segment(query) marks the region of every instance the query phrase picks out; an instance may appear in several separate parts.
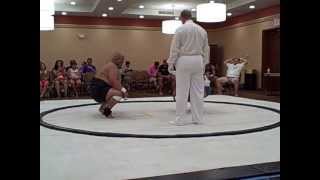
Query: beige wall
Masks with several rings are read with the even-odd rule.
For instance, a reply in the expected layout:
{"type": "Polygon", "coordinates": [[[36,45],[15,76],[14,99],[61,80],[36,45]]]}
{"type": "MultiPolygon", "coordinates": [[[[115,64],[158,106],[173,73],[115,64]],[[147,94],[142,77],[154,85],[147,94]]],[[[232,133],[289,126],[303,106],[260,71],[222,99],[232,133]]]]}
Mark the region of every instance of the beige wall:
{"type": "MultiPolygon", "coordinates": [[[[223,47],[224,51],[224,60],[233,57],[239,57],[243,56],[248,55],[248,64],[244,69],[253,69],[257,70],[258,88],[262,87],[261,86],[261,79],[262,57],[262,31],[266,29],[270,29],[275,27],[273,23],[273,19],[278,17],[278,15],[274,16],[268,17],[244,23],[225,28],[213,30],[209,30],[208,35],[209,33],[209,43],[213,44],[217,44],[223,47]]],[[[242,82],[244,82],[244,76],[242,76],[242,82]]]]}
{"type": "MultiPolygon", "coordinates": [[[[139,70],[146,69],[154,60],[161,60],[168,57],[171,40],[172,36],[162,34],[159,28],[117,27],[95,26],[60,25],[52,32],[40,32],[40,57],[47,65],[51,69],[56,59],[62,59],[68,64],[70,59],[76,59],[78,63],[82,62],[88,57],[92,57],[97,68],[100,69],[105,62],[110,59],[112,52],[119,51],[123,53],[132,63],[132,68],[139,70]],[[78,34],[83,34],[87,37],[83,39],[78,39],[78,34]]],[[[248,59],[249,63],[245,69],[254,69],[258,71],[258,87],[261,87],[262,41],[262,30],[273,28],[273,20],[276,16],[268,17],[220,29],[212,30],[208,30],[209,43],[221,45],[224,50],[224,58],[228,58],[236,56],[250,55],[248,59]]]]}
{"type": "Polygon", "coordinates": [[[83,61],[88,57],[92,57],[94,59],[94,63],[98,69],[107,61],[108,61],[113,51],[121,51],[126,57],[126,59],[131,61],[132,68],[140,70],[146,69],[154,60],[162,60],[168,56],[171,40],[171,36],[163,35],[159,30],[159,28],[155,29],[113,29],[66,27],[58,27],[52,32],[40,32],[40,58],[46,63],[49,68],[52,68],[55,60],[60,58],[69,64],[69,60],[74,58],[79,63],[83,61]],[[86,35],[86,39],[78,39],[78,33],[86,35]]]}

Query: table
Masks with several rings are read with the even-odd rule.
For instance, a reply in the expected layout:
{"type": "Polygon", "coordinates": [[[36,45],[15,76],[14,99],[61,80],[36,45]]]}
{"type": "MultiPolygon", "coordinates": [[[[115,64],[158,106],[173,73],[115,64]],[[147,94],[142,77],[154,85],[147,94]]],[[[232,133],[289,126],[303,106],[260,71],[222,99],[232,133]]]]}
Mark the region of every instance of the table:
{"type": "Polygon", "coordinates": [[[279,95],[280,93],[280,73],[264,73],[263,81],[265,93],[267,95],[279,95]]]}

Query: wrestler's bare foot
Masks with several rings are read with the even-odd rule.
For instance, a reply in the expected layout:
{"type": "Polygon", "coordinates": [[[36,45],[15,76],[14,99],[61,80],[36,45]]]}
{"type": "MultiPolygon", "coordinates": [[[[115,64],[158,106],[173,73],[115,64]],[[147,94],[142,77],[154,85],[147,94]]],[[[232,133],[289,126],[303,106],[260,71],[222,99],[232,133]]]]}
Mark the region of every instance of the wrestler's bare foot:
{"type": "Polygon", "coordinates": [[[102,103],[99,109],[99,110],[102,114],[108,118],[115,118],[112,116],[112,112],[110,108],[106,107],[108,105],[106,103],[102,103]]]}
{"type": "Polygon", "coordinates": [[[99,110],[103,115],[104,113],[104,108],[105,110],[106,103],[102,103],[99,109],[99,110]]]}
{"type": "Polygon", "coordinates": [[[113,118],[111,109],[107,107],[104,109],[104,113],[103,114],[108,118],[113,118]]]}

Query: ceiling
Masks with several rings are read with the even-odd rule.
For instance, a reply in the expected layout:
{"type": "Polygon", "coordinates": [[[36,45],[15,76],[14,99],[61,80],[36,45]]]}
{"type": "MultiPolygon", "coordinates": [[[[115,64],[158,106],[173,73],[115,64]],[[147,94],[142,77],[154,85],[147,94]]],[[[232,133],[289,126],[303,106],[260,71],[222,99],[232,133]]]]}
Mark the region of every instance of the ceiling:
{"type": "MultiPolygon", "coordinates": [[[[166,19],[171,18],[174,16],[178,16],[181,10],[186,9],[191,9],[196,8],[196,5],[202,3],[207,3],[209,0],[123,0],[119,2],[118,0],[55,0],[55,5],[56,15],[60,15],[64,12],[67,12],[67,15],[76,16],[92,16],[101,17],[102,14],[105,13],[110,17],[116,17],[139,18],[140,15],[142,15],[147,19],[166,19]],[[71,5],[70,2],[72,1],[76,2],[76,5],[71,5]],[[109,10],[107,9],[112,6],[115,10],[109,10]],[[139,8],[140,4],[144,6],[144,8],[139,8]],[[174,3],[174,8],[172,6],[174,3]]],[[[254,5],[256,6],[255,10],[264,8],[279,4],[280,4],[280,0],[217,0],[214,2],[223,2],[227,1],[227,6],[228,12],[232,12],[232,16],[236,16],[250,12],[253,9],[248,9],[249,5],[254,5]]],[[[193,12],[193,16],[195,16],[197,12],[193,12]]]]}

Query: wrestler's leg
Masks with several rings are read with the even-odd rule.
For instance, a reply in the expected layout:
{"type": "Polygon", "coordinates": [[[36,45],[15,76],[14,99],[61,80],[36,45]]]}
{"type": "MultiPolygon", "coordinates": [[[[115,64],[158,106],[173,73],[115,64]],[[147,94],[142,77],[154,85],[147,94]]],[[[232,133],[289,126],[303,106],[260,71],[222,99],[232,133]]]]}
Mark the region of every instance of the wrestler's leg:
{"type": "Polygon", "coordinates": [[[107,116],[111,115],[112,111],[111,110],[119,101],[120,103],[120,101],[122,97],[122,92],[118,90],[111,88],[106,95],[104,104],[103,102],[100,108],[99,107],[100,112],[101,112],[106,116],[107,116]]]}

